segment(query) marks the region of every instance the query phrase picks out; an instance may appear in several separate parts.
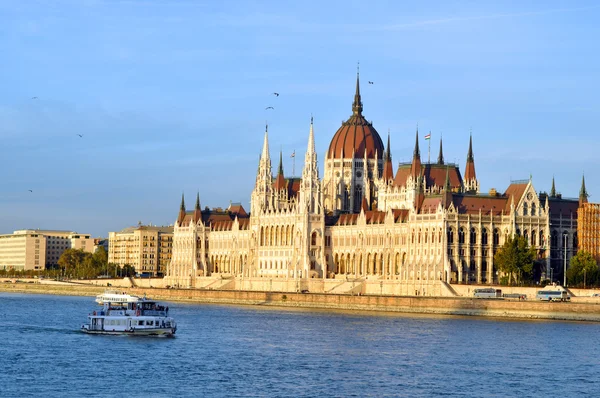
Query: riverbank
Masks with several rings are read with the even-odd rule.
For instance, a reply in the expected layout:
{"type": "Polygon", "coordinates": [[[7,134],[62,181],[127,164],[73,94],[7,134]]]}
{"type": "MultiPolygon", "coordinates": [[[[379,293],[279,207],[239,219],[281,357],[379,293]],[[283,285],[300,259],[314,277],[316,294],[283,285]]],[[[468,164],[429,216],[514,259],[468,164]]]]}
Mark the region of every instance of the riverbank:
{"type": "MultiPolygon", "coordinates": [[[[430,297],[408,296],[354,295],[315,293],[300,293],[216,290],[141,288],[122,288],[129,293],[141,296],[146,295],[158,300],[203,303],[287,307],[359,311],[472,316],[524,319],[539,319],[600,322],[600,303],[591,302],[552,303],[529,300],[524,301],[504,299],[492,299],[488,300],[462,297],[430,297]]],[[[12,293],[87,296],[93,297],[104,291],[105,287],[73,283],[48,284],[34,283],[0,283],[0,291],[12,293]]]]}

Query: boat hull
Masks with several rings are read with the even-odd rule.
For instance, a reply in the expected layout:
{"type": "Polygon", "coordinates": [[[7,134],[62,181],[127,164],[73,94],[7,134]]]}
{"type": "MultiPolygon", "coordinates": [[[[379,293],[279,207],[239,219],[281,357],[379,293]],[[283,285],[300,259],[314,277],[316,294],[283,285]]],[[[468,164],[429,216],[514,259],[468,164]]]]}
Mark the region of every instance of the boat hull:
{"type": "Polygon", "coordinates": [[[105,335],[118,335],[141,336],[159,336],[170,337],[175,335],[176,329],[174,328],[157,328],[137,329],[120,331],[110,330],[92,330],[85,327],[81,327],[81,331],[88,334],[105,335]]]}

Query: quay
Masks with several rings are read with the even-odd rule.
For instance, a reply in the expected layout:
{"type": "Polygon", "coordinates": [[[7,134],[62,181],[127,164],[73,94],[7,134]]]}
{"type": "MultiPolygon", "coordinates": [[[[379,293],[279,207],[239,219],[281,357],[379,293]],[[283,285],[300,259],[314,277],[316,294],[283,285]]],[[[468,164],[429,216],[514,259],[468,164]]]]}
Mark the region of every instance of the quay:
{"type": "MultiPolygon", "coordinates": [[[[540,302],[530,297],[526,300],[510,299],[482,299],[470,297],[397,296],[372,294],[344,294],[279,292],[236,290],[218,290],[179,288],[130,287],[118,287],[134,295],[146,295],[158,300],[200,303],[284,307],[330,310],[448,315],[541,320],[556,320],[600,322],[600,298],[573,296],[571,303],[551,302],[540,302]]],[[[31,294],[45,294],[87,296],[94,296],[104,291],[107,286],[84,283],[26,280],[0,280],[0,292],[31,294]]]]}

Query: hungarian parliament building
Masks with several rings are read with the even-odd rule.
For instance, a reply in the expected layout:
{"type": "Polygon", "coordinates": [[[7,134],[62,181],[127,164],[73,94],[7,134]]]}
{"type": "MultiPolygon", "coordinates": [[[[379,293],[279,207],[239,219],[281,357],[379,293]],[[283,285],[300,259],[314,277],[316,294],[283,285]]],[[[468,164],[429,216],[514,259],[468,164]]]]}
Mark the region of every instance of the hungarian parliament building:
{"type": "Polygon", "coordinates": [[[273,283],[297,289],[300,283],[321,281],[339,292],[347,292],[364,283],[390,287],[386,291],[431,295],[438,284],[493,284],[502,276],[494,265],[494,254],[510,236],[523,235],[537,253],[536,270],[538,278],[555,278],[563,272],[562,261],[577,251],[577,211],[582,202],[588,202],[583,179],[579,199],[566,199],[556,192],[553,179],[550,192],[537,192],[531,179],[512,181],[503,193],[493,190],[482,194],[476,172],[472,137],[469,137],[465,169],[445,161],[441,139],[436,162],[422,162],[417,130],[411,162],[393,166],[389,133],[386,146],[372,124],[363,115],[358,74],[351,114],[334,135],[324,158],[324,176],[320,177],[312,118],[308,134],[307,147],[301,177],[285,177],[280,152],[277,170],[273,173],[267,127],[248,213],[240,204],[231,204],[228,209],[201,209],[199,196],[193,209],[186,208],[183,196],[174,229],[171,261],[167,268],[166,282],[173,286],[194,287],[206,286],[221,287],[226,285],[275,291],[273,283]]]}

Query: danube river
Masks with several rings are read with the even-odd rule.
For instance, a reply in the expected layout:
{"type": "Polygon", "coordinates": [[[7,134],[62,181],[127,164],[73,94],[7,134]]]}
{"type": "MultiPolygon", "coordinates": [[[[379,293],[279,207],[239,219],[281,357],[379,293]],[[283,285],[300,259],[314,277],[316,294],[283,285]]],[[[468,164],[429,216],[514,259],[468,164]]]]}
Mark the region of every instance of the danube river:
{"type": "Polygon", "coordinates": [[[89,312],[97,308],[92,297],[0,294],[0,397],[35,396],[53,397],[76,396],[127,396],[140,397],[169,396],[212,397],[257,396],[261,397],[386,396],[540,397],[600,396],[600,385],[597,381],[600,362],[600,324],[592,323],[490,320],[477,318],[387,315],[362,313],[169,303],[170,313],[178,322],[177,337],[167,338],[86,335],[78,331],[89,312]]]}

